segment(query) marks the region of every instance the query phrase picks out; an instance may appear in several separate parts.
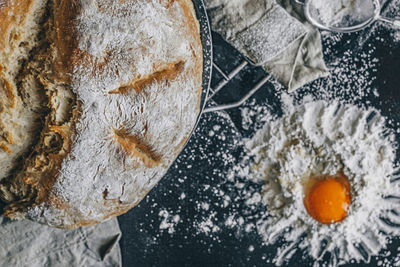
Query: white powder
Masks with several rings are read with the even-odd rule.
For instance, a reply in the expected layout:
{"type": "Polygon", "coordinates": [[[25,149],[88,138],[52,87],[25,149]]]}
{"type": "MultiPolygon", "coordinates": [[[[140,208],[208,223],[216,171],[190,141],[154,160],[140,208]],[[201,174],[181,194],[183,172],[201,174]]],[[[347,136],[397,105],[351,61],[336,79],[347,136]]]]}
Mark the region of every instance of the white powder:
{"type": "Polygon", "coordinates": [[[208,210],[209,210],[210,205],[208,203],[204,202],[203,201],[200,205],[202,209],[207,211],[208,210]]]}
{"type": "Polygon", "coordinates": [[[395,43],[399,43],[400,41],[400,31],[394,31],[392,34],[393,38],[395,43]]]}
{"type": "Polygon", "coordinates": [[[375,8],[373,1],[369,0],[315,0],[310,2],[310,15],[322,24],[326,26],[343,27],[353,26],[361,23],[366,21],[374,16],[374,12],[375,8]]]}
{"type": "Polygon", "coordinates": [[[175,229],[176,225],[180,222],[180,216],[178,215],[174,215],[170,213],[166,210],[164,209],[159,212],[159,216],[163,219],[162,220],[159,227],[160,230],[167,230],[169,234],[171,234],[175,233],[175,229]]]}
{"type": "Polygon", "coordinates": [[[400,222],[399,199],[385,197],[397,194],[399,187],[394,178],[397,171],[394,166],[396,147],[393,134],[385,125],[385,119],[374,109],[363,109],[349,104],[329,103],[325,101],[306,101],[303,105],[297,106],[288,105],[285,114],[280,118],[267,123],[253,138],[246,141],[246,148],[254,161],[251,178],[264,183],[262,197],[268,211],[263,219],[258,221],[257,227],[266,244],[273,244],[280,239],[284,239],[288,244],[278,250],[274,263],[279,265],[291,257],[299,249],[306,249],[315,260],[320,260],[329,253],[331,257],[330,266],[347,263],[352,259],[358,261],[369,261],[372,255],[376,255],[387,245],[389,236],[400,235],[400,228],[386,223],[389,221],[395,224],[400,222]],[[303,205],[303,185],[311,174],[335,174],[341,169],[349,179],[352,197],[352,204],[344,221],[331,225],[320,224],[309,216],[303,205]],[[300,238],[305,234],[307,238],[300,238]],[[328,246],[322,245],[326,241],[328,246]]]}
{"type": "Polygon", "coordinates": [[[186,194],[182,192],[179,198],[181,200],[185,199],[186,198],[186,194]]]}
{"type": "Polygon", "coordinates": [[[203,220],[199,222],[195,222],[195,227],[201,232],[205,234],[206,235],[210,235],[213,233],[219,232],[220,231],[220,227],[215,223],[216,212],[212,212],[208,217],[203,220]]]}

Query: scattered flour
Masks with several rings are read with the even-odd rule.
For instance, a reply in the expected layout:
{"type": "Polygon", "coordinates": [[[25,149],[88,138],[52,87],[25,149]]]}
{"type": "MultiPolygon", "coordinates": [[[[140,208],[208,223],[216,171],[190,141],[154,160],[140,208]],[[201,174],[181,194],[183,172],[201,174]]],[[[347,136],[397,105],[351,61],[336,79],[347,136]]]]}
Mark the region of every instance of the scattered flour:
{"type": "MultiPolygon", "coordinates": [[[[284,116],[278,119],[274,119],[245,143],[249,154],[254,162],[251,168],[251,178],[263,182],[262,199],[268,210],[264,218],[258,221],[257,228],[266,244],[274,244],[280,239],[286,240],[289,244],[282,247],[274,260],[275,264],[280,265],[294,254],[297,249],[306,249],[315,260],[320,260],[330,254],[329,266],[347,263],[352,260],[369,262],[371,257],[378,254],[386,246],[391,235],[400,236],[400,228],[393,225],[400,223],[399,196],[399,186],[396,179],[399,171],[394,165],[396,149],[393,133],[385,125],[385,119],[374,109],[363,109],[353,105],[322,101],[307,101],[299,106],[292,106],[288,103],[284,116]],[[342,170],[349,179],[353,201],[346,219],[340,223],[329,225],[319,224],[309,216],[303,205],[304,190],[303,186],[311,174],[322,175],[327,174],[334,175],[342,170]]],[[[257,194],[246,201],[259,198],[257,194]]]]}
{"type": "Polygon", "coordinates": [[[396,43],[400,43],[400,31],[394,31],[392,34],[394,42],[396,43]]]}
{"type": "Polygon", "coordinates": [[[170,213],[166,210],[164,209],[159,212],[159,215],[162,219],[159,229],[162,230],[167,230],[169,234],[171,234],[175,233],[175,229],[176,225],[180,222],[180,216],[178,215],[174,215],[170,213]]]}
{"type": "Polygon", "coordinates": [[[210,235],[211,233],[215,233],[220,231],[221,230],[219,226],[215,223],[214,219],[216,216],[216,212],[212,212],[209,217],[205,218],[206,219],[195,223],[195,227],[196,227],[203,233],[207,235],[210,235]]]}

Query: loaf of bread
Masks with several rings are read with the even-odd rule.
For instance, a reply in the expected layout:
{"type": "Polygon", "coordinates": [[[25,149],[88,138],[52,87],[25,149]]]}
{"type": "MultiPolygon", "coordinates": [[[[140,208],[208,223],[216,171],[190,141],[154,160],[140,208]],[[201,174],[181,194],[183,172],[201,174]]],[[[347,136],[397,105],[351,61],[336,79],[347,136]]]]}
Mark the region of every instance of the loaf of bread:
{"type": "Polygon", "coordinates": [[[29,219],[60,228],[72,228],[100,223],[108,218],[124,213],[136,205],[163,176],[182,148],[195,125],[200,109],[202,73],[202,50],[198,26],[191,0],[0,0],[0,196],[7,204],[2,215],[17,219],[29,219]]]}

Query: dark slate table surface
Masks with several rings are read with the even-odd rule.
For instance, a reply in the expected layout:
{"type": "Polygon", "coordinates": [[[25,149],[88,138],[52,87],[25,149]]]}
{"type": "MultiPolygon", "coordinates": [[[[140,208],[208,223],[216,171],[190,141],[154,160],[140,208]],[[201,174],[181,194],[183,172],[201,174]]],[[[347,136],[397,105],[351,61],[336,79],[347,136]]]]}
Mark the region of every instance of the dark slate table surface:
{"type": "MultiPolygon", "coordinates": [[[[277,246],[265,246],[255,229],[246,229],[257,217],[258,209],[250,210],[243,203],[247,192],[255,192],[261,186],[244,181],[240,190],[229,178],[229,171],[241,156],[242,149],[239,142],[241,138],[250,136],[264,124],[263,115],[267,110],[280,115],[281,107],[277,96],[286,90],[273,80],[266,84],[240,108],[233,109],[222,113],[210,113],[204,114],[192,138],[163,179],[137,207],[118,218],[123,234],[120,244],[122,250],[123,266],[274,266],[269,260],[275,255],[277,246]],[[227,217],[233,215],[237,225],[226,225],[227,217]],[[251,123],[243,118],[244,111],[251,112],[251,123]]],[[[393,119],[395,128],[400,121],[400,28],[399,33],[381,24],[375,25],[358,33],[346,34],[335,34],[323,32],[324,57],[331,72],[330,77],[318,80],[300,89],[296,94],[297,99],[309,94],[326,97],[344,99],[352,97],[354,102],[372,105],[382,110],[382,114],[393,119]],[[374,95],[374,89],[379,92],[379,96],[374,95]]],[[[227,103],[238,99],[267,74],[261,68],[248,66],[237,76],[214,98],[217,104],[227,103]]],[[[213,33],[214,62],[227,73],[245,59],[218,35],[213,33]]],[[[284,266],[310,266],[313,262],[300,251],[284,266]]],[[[350,264],[346,266],[377,266],[378,261],[386,257],[372,257],[370,264],[350,264]]],[[[396,252],[400,242],[397,237],[388,247],[388,251],[396,252]]],[[[222,78],[220,74],[214,71],[211,87],[215,87],[222,78]]]]}

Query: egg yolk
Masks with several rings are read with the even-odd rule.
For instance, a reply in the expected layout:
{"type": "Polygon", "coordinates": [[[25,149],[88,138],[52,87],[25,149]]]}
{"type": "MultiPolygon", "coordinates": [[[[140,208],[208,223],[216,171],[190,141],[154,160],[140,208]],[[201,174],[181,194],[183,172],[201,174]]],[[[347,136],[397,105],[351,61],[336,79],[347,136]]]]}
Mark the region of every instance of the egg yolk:
{"type": "Polygon", "coordinates": [[[333,176],[326,176],[321,179],[315,179],[312,181],[312,185],[306,194],[304,201],[305,207],[310,216],[320,223],[327,224],[333,224],[342,221],[345,217],[351,201],[350,188],[347,177],[343,174],[338,174],[333,176]]]}

